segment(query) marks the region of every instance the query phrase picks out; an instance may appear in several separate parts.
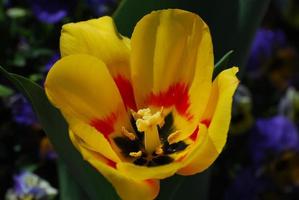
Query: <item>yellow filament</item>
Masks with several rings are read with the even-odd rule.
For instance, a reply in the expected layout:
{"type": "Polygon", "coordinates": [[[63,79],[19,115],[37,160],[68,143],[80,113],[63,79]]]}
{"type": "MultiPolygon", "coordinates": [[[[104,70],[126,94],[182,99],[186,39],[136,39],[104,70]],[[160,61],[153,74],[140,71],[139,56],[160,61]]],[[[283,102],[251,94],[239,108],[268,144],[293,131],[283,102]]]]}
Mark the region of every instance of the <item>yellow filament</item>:
{"type": "Polygon", "coordinates": [[[160,147],[156,148],[155,153],[158,155],[162,155],[164,152],[162,148],[162,146],[158,146],[160,147]]]}
{"type": "Polygon", "coordinates": [[[128,131],[125,127],[122,127],[121,132],[123,135],[133,141],[134,140],[136,139],[136,136],[132,133],[128,131]]]}
{"type": "Polygon", "coordinates": [[[171,144],[176,143],[179,136],[180,131],[176,131],[172,133],[168,136],[167,140],[169,144],[171,144]]]}

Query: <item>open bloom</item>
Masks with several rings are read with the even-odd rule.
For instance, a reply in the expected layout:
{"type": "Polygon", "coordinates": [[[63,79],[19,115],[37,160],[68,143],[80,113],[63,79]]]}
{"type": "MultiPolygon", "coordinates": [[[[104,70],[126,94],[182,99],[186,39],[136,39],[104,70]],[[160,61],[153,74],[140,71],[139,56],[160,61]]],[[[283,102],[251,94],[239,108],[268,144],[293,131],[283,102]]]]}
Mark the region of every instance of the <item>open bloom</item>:
{"type": "Polygon", "coordinates": [[[238,79],[234,76],[238,71],[236,67],[223,71],[212,83],[212,75],[214,63],[211,38],[208,27],[200,17],[190,12],[174,9],[152,12],[141,19],[135,27],[131,40],[118,33],[110,17],[104,17],[83,22],[67,24],[63,26],[60,44],[62,57],[51,69],[46,79],[45,88],[49,99],[63,114],[69,125],[69,132],[71,140],[87,161],[112,183],[122,199],[152,199],[156,197],[159,191],[159,180],[170,176],[176,173],[183,175],[191,175],[204,170],[216,159],[225,144],[230,120],[232,96],[238,84],[238,79]]]}

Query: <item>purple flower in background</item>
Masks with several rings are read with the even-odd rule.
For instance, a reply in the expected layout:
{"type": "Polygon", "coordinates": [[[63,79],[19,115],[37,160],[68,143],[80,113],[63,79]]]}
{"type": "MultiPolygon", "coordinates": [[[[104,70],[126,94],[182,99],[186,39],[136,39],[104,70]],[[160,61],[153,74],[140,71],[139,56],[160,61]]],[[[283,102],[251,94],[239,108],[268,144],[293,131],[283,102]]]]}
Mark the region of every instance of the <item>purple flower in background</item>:
{"type": "Polygon", "coordinates": [[[255,37],[252,44],[249,59],[248,61],[246,70],[248,71],[249,75],[253,77],[254,78],[260,76],[262,72],[262,68],[269,60],[277,49],[284,47],[286,44],[286,38],[284,33],[280,30],[273,30],[262,28],[260,28],[256,33],[255,37]]]}
{"type": "Polygon", "coordinates": [[[246,168],[236,177],[234,181],[231,185],[226,191],[224,198],[226,200],[255,200],[259,199],[259,195],[268,187],[268,183],[264,178],[260,176],[260,174],[256,172],[257,171],[252,168],[246,168]]]}
{"type": "Polygon", "coordinates": [[[61,58],[60,57],[59,53],[55,53],[46,64],[44,67],[43,71],[46,72],[48,72],[55,63],[57,61],[61,58]]]}
{"type": "Polygon", "coordinates": [[[116,7],[119,1],[117,0],[87,0],[87,3],[89,6],[94,12],[97,16],[102,16],[108,13],[116,7]]]}
{"type": "Polygon", "coordinates": [[[257,119],[255,129],[251,134],[249,145],[250,150],[252,159],[254,164],[258,164],[258,165],[267,160],[268,156],[276,156],[284,151],[291,150],[299,151],[299,139],[297,130],[295,125],[287,118],[283,116],[276,116],[268,119],[257,119]]]}
{"type": "Polygon", "coordinates": [[[55,0],[29,0],[33,13],[37,18],[40,22],[51,24],[59,22],[69,14],[71,8],[76,4],[76,0],[69,0],[65,1],[55,0]]]}
{"type": "Polygon", "coordinates": [[[44,199],[50,199],[54,198],[57,194],[57,190],[51,186],[48,182],[42,179],[38,176],[30,172],[23,172],[13,177],[15,178],[14,179],[14,187],[10,189],[7,191],[5,199],[8,200],[29,199],[41,200],[44,199]]]}
{"type": "Polygon", "coordinates": [[[10,106],[12,109],[12,114],[14,121],[20,124],[27,125],[32,125],[37,124],[37,119],[35,114],[32,109],[31,105],[29,103],[25,98],[25,97],[20,94],[16,94],[10,98],[10,106]]]}

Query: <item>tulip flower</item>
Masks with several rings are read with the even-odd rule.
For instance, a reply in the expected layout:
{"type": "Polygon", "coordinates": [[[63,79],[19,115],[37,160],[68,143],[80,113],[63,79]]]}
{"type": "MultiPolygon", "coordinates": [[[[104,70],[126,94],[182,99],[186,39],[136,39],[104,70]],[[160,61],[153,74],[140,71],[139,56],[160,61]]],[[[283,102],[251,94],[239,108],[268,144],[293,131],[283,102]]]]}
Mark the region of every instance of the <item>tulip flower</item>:
{"type": "Polygon", "coordinates": [[[214,63],[211,38],[209,28],[201,18],[193,13],[176,9],[171,9],[152,12],[145,16],[138,22],[130,39],[118,33],[111,17],[104,17],[77,23],[71,23],[63,26],[60,40],[61,59],[52,67],[47,76],[45,84],[46,93],[50,101],[61,111],[69,126],[69,132],[70,138],[75,146],[85,159],[101,173],[115,188],[119,196],[123,199],[153,199],[159,194],[159,180],[171,176],[176,173],[183,175],[192,175],[202,171],[209,167],[221,152],[225,144],[231,116],[231,106],[233,94],[238,84],[236,76],[238,69],[235,67],[222,71],[213,82],[212,77],[214,63]]]}

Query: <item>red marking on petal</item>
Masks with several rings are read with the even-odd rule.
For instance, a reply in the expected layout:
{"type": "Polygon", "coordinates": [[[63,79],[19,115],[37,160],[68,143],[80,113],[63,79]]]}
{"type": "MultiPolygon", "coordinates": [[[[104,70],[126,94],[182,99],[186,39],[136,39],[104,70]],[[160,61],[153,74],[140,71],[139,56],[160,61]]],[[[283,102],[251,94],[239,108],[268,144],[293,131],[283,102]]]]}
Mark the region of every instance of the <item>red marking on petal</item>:
{"type": "Polygon", "coordinates": [[[186,157],[186,155],[183,155],[183,156],[177,159],[176,162],[182,162],[186,157]]]}
{"type": "Polygon", "coordinates": [[[118,76],[114,77],[114,80],[117,86],[122,98],[125,105],[130,108],[136,111],[137,110],[136,103],[134,98],[134,94],[132,85],[130,81],[124,77],[120,75],[116,75],[118,76]]]}
{"type": "Polygon", "coordinates": [[[200,123],[204,124],[207,128],[209,128],[211,121],[210,119],[203,119],[203,121],[202,119],[200,123]]]}
{"type": "Polygon", "coordinates": [[[143,181],[145,181],[145,184],[146,182],[149,186],[153,187],[156,186],[156,181],[151,179],[147,179],[143,181]]]}
{"type": "Polygon", "coordinates": [[[106,164],[115,169],[116,169],[116,162],[113,161],[109,159],[107,159],[107,163],[106,164]]]}
{"type": "Polygon", "coordinates": [[[109,141],[109,136],[114,130],[114,125],[117,120],[117,115],[114,113],[112,113],[106,117],[102,119],[93,119],[90,121],[90,125],[97,129],[97,130],[103,134],[105,138],[109,141]]]}
{"type": "Polygon", "coordinates": [[[198,126],[190,136],[190,139],[194,141],[195,141],[198,135],[199,130],[198,126]]]}
{"type": "Polygon", "coordinates": [[[168,107],[175,106],[175,107],[179,114],[183,116],[188,120],[192,120],[193,116],[188,112],[188,109],[190,105],[190,103],[188,91],[188,86],[184,83],[177,83],[173,85],[172,85],[165,91],[155,94],[151,93],[147,101],[146,100],[147,104],[160,107],[162,106],[167,108],[168,107]]]}

